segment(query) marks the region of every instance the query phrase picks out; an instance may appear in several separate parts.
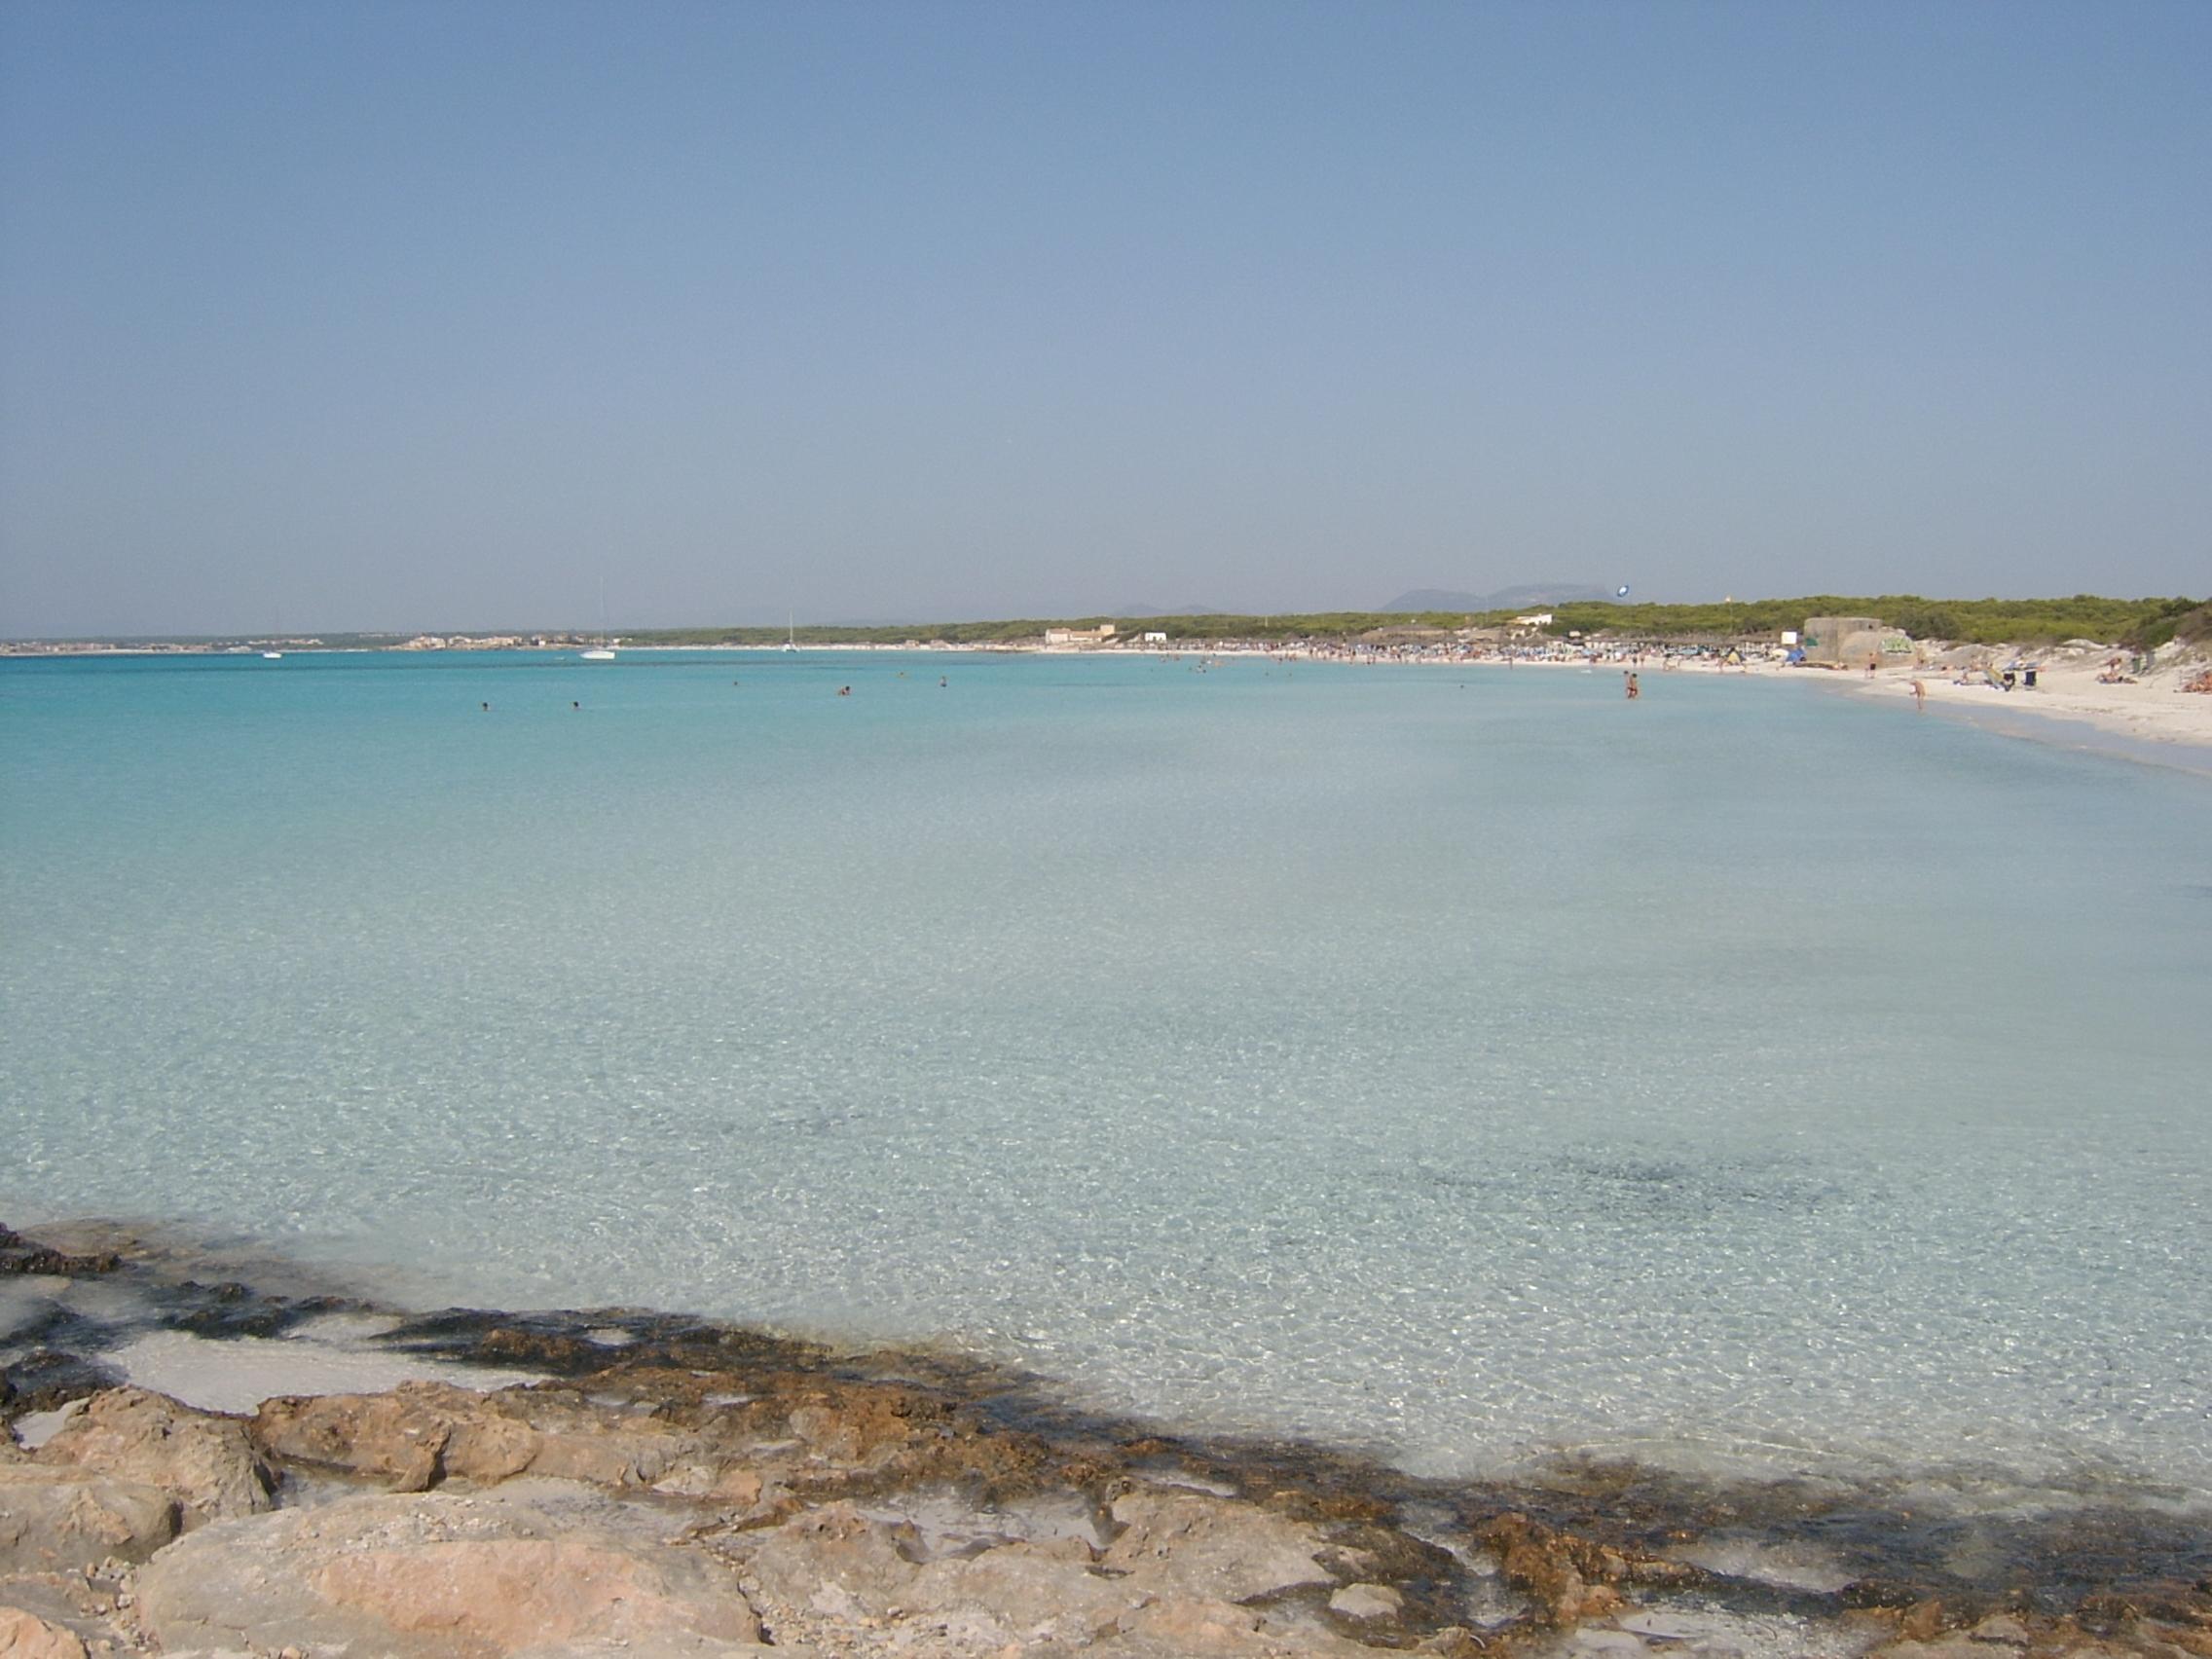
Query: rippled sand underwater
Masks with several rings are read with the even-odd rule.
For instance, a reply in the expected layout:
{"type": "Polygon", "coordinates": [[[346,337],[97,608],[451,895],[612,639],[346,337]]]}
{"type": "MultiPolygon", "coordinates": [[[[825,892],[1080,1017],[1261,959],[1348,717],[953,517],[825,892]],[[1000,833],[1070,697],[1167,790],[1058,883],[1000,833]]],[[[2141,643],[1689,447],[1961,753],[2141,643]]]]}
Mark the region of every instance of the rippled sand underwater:
{"type": "Polygon", "coordinates": [[[1094,1403],[1198,1426],[1307,1433],[1431,1473],[1508,1472],[1571,1454],[1715,1474],[1903,1484],[1974,1505],[2212,1497],[2211,1184],[2212,785],[1781,685],[1650,676],[1634,706],[1606,675],[1106,660],[628,654],[613,666],[522,656],[0,664],[0,980],[6,1218],[96,1214],[215,1223],[387,1277],[423,1301],[685,1309],[846,1338],[938,1342],[1034,1368],[1094,1403]]]}

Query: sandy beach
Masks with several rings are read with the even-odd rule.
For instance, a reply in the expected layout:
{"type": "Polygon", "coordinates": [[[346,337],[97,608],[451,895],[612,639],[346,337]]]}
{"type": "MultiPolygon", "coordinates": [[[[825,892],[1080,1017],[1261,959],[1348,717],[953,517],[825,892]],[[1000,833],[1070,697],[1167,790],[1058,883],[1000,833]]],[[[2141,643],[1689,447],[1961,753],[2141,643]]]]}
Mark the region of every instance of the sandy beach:
{"type": "Polygon", "coordinates": [[[2118,682],[2099,682],[2118,653],[2109,647],[2065,647],[2049,652],[2000,649],[1945,652],[1922,663],[1888,662],[1870,678],[1862,673],[1837,672],[1825,676],[1855,693],[1911,706],[1916,682],[1924,690],[1929,711],[2075,722],[2144,743],[2212,747],[2212,694],[2185,692],[2182,686],[2208,667],[2201,656],[2166,651],[2149,673],[2118,682]],[[1985,662],[1999,668],[2016,661],[2037,666],[2037,683],[2030,689],[2019,673],[2010,692],[1989,683],[1977,666],[1985,662]]]}

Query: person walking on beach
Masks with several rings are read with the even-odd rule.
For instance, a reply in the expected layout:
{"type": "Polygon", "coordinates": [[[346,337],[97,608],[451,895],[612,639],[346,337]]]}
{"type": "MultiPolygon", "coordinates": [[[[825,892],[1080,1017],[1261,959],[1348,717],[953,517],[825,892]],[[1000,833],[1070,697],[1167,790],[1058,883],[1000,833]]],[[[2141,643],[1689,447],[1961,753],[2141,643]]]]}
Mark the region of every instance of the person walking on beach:
{"type": "Polygon", "coordinates": [[[1866,672],[1866,678],[1871,679],[1875,678],[1877,670],[1877,658],[1870,653],[1867,663],[1866,672]]]}
{"type": "Polygon", "coordinates": [[[1926,688],[1924,682],[1919,679],[1914,679],[1911,682],[1911,691],[1915,698],[1916,704],[1916,712],[1925,713],[1926,688]]]}

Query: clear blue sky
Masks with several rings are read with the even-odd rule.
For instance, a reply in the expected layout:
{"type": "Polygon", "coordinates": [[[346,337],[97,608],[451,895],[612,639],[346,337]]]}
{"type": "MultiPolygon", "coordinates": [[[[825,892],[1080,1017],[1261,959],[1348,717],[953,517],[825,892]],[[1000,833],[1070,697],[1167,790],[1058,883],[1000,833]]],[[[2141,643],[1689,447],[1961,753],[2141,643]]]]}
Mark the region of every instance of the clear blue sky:
{"type": "Polygon", "coordinates": [[[662,623],[1072,613],[1129,605],[1366,608],[1416,585],[1478,590],[1546,578],[1630,583],[1650,599],[1908,589],[1941,595],[2212,591],[2212,4],[1235,4],[1156,0],[1003,4],[9,3],[0,7],[0,634],[590,624],[662,623]]]}

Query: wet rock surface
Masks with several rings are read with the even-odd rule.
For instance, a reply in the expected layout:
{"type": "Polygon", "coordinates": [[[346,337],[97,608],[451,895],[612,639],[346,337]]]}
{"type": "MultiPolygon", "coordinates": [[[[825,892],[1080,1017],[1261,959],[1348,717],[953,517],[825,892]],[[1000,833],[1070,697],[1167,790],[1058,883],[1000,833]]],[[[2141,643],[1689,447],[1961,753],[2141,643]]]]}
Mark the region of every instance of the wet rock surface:
{"type": "Polygon", "coordinates": [[[75,1353],[36,1347],[19,1358],[0,1366],[0,1424],[29,1413],[50,1411],[124,1382],[123,1374],[110,1365],[75,1353]]]}
{"type": "Polygon", "coordinates": [[[88,1276],[115,1271],[121,1264],[121,1254],[112,1250],[95,1250],[75,1254],[23,1236],[0,1225],[0,1275],[28,1275],[88,1276]]]}
{"type": "MultiPolygon", "coordinates": [[[[1162,1437],[1153,1425],[1078,1412],[1041,1381],[926,1352],[850,1354],[681,1316],[605,1309],[566,1314],[461,1310],[386,1319],[378,1343],[394,1352],[535,1372],[542,1381],[487,1392],[440,1382],[264,1399],[249,1416],[203,1412],[92,1368],[76,1375],[77,1404],[34,1453],[0,1440],[0,1652],[517,1655],[796,1653],[850,1655],[1350,1656],[1369,1652],[1862,1656],[2212,1655],[2212,1546],[2201,1519],[2086,1504],[2068,1512],[1963,1520],[1813,1486],[1705,1487],[1627,1466],[1568,1465],[1509,1485],[1429,1482],[1311,1445],[1162,1437]]],[[[368,1303],[320,1286],[269,1292],[153,1251],[34,1244],[0,1231],[27,1262],[94,1261],[102,1287],[142,1284],[159,1327],[242,1343],[368,1303]]],[[[13,1333],[90,1329],[70,1295],[56,1291],[13,1333]]]]}

